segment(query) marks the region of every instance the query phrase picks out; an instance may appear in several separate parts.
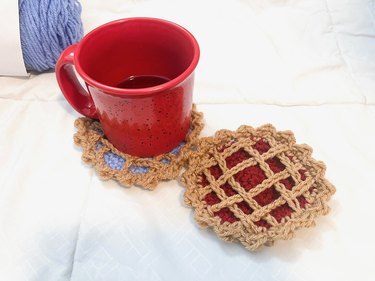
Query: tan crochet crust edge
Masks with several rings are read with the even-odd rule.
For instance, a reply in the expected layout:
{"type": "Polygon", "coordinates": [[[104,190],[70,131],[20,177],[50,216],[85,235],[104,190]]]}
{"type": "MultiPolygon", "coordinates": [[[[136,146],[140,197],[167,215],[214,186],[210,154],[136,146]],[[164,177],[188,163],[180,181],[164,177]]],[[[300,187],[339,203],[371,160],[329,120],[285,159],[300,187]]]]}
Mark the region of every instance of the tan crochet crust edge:
{"type": "Polygon", "coordinates": [[[78,130],[74,136],[74,142],[83,148],[82,160],[86,163],[95,167],[100,177],[104,180],[115,179],[122,185],[127,186],[137,185],[153,191],[160,181],[175,179],[179,174],[182,167],[186,161],[186,158],[192,146],[196,141],[203,127],[203,114],[196,111],[196,106],[193,104],[191,130],[185,141],[186,143],[178,153],[168,153],[152,158],[139,158],[123,153],[115,148],[103,135],[101,126],[99,122],[91,119],[82,117],[75,120],[75,126],[78,130]],[[124,159],[124,166],[120,169],[112,169],[105,161],[104,157],[106,153],[111,153],[124,159]],[[149,167],[148,172],[144,173],[133,173],[128,169],[132,167],[149,167]],[[98,149],[98,142],[100,146],[98,149]]]}
{"type": "Polygon", "coordinates": [[[195,218],[199,225],[204,228],[211,227],[220,238],[226,241],[240,241],[248,250],[254,250],[263,245],[271,246],[278,239],[290,239],[295,236],[295,231],[302,227],[310,227],[314,225],[314,218],[329,213],[329,208],[326,203],[335,192],[335,188],[324,177],[325,165],[311,157],[312,149],[306,145],[297,145],[291,131],[277,132],[272,125],[268,124],[255,129],[249,126],[241,126],[237,131],[219,130],[213,137],[199,139],[198,150],[189,157],[188,167],[182,176],[182,182],[186,186],[185,203],[195,209],[195,218]],[[267,179],[248,192],[233,178],[236,174],[253,165],[259,165],[267,179]],[[267,205],[261,206],[254,200],[255,196],[271,186],[275,188],[280,195],[278,199],[267,205]],[[226,165],[225,159],[241,149],[247,152],[251,158],[240,163],[230,169],[226,165]],[[294,211],[289,217],[283,217],[280,223],[270,214],[275,208],[286,205],[294,211]],[[281,173],[274,173],[265,161],[276,156],[286,168],[281,173]],[[227,221],[223,222],[216,213],[226,207],[236,217],[237,221],[231,223],[227,221]],[[270,145],[270,149],[262,154],[252,147],[260,139],[264,140],[270,145]],[[206,195],[214,191],[221,202],[211,205],[204,201],[206,195]],[[238,194],[228,197],[221,187],[219,187],[228,182],[238,194]],[[289,177],[293,178],[295,185],[292,190],[288,190],[279,181],[289,177]],[[246,214],[240,210],[237,204],[244,201],[254,210],[251,214],[246,214]],[[214,166],[219,166],[223,173],[219,178],[215,179],[209,169],[214,166]],[[297,198],[305,197],[306,202],[303,209],[297,198]],[[306,177],[303,181],[299,173],[304,168],[306,177]],[[256,224],[259,220],[263,220],[268,226],[256,224]],[[205,177],[208,185],[202,186],[203,177],[205,177]]]}

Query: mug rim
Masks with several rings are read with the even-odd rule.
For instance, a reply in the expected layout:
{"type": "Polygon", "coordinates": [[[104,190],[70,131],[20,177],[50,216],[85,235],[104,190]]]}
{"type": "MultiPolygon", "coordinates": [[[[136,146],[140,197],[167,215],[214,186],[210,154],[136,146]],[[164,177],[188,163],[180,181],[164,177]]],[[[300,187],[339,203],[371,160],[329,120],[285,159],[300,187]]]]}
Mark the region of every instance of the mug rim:
{"type": "Polygon", "coordinates": [[[128,18],[124,18],[112,21],[99,26],[86,34],[78,44],[74,59],[74,64],[77,71],[86,83],[90,85],[106,92],[106,93],[123,96],[125,95],[140,96],[148,95],[167,90],[173,88],[188,78],[194,71],[198,63],[200,55],[200,51],[198,43],[194,36],[186,29],[178,24],[164,19],[149,17],[132,17],[128,18]],[[142,88],[131,89],[114,87],[102,83],[89,76],[83,69],[79,59],[81,50],[87,41],[95,37],[96,33],[113,25],[121,24],[130,21],[150,21],[168,25],[178,30],[186,35],[193,47],[193,57],[189,65],[181,74],[167,82],[155,86],[142,88]]]}

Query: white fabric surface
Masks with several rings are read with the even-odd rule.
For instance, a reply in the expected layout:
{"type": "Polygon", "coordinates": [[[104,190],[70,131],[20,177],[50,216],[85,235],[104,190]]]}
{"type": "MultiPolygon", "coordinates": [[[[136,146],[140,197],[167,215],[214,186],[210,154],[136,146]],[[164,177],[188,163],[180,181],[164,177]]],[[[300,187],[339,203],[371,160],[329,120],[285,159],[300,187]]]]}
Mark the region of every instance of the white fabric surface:
{"type": "Polygon", "coordinates": [[[94,0],[82,1],[85,32],[107,21],[129,16],[152,16],[172,20],[186,27],[196,36],[201,47],[201,59],[196,74],[194,98],[199,110],[204,112],[206,125],[203,134],[207,136],[222,128],[235,129],[242,124],[257,126],[270,122],[279,130],[289,129],[294,132],[298,143],[307,143],[314,148],[313,157],[327,164],[326,176],[338,189],[329,204],[332,209],[330,215],[318,219],[316,228],[300,230],[294,240],[277,242],[274,246],[252,254],[239,244],[222,242],[211,230],[201,230],[195,223],[192,210],[183,205],[184,188],[175,181],[162,183],[153,192],[134,187],[124,188],[113,181],[101,182],[94,170],[80,161],[81,149],[73,145],[74,121],[79,115],[73,111],[61,95],[53,73],[33,74],[28,78],[0,77],[0,280],[75,281],[88,280],[279,280],[374,280],[375,240],[374,184],[375,134],[375,1],[363,0],[291,0],[179,1],[94,0]]]}
{"type": "Polygon", "coordinates": [[[0,44],[0,75],[23,76],[23,77],[27,76],[27,72],[24,63],[21,45],[20,34],[19,16],[18,1],[1,1],[0,4],[0,27],[1,25],[0,34],[2,40],[0,44]]]}

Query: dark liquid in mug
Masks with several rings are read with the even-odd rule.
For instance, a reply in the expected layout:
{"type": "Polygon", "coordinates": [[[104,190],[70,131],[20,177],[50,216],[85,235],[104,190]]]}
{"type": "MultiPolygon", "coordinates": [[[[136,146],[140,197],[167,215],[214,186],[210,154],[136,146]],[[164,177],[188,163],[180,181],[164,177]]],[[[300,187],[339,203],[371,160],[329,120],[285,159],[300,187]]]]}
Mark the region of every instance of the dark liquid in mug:
{"type": "Polygon", "coordinates": [[[156,86],[167,82],[171,80],[167,78],[162,76],[152,75],[139,75],[137,76],[131,76],[127,78],[123,81],[116,85],[115,87],[119,88],[130,89],[144,88],[156,86]]]}

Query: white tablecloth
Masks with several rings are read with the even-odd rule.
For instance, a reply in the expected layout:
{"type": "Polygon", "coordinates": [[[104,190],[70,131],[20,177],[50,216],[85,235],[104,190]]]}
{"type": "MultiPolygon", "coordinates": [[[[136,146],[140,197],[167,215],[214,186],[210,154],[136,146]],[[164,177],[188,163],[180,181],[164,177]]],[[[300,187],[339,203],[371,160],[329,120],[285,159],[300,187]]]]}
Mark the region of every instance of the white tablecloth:
{"type": "Polygon", "coordinates": [[[211,230],[202,230],[195,223],[192,210],[183,204],[184,188],[176,181],[162,182],[155,191],[147,191],[137,187],[124,188],[114,181],[102,181],[92,168],[80,161],[81,149],[73,144],[74,120],[79,116],[65,101],[57,85],[54,73],[32,74],[30,78],[0,77],[0,280],[70,281],[107,280],[285,280],[374,280],[375,240],[374,182],[375,160],[375,0],[312,0],[298,1],[272,0],[198,1],[84,0],[82,17],[86,32],[105,22],[123,17],[148,16],[164,18],[183,25],[195,35],[201,47],[201,58],[196,74],[194,101],[205,115],[205,127],[202,135],[207,136],[222,128],[235,129],[244,123],[255,127],[270,122],[279,130],[289,129],[294,132],[298,143],[308,143],[314,150],[313,157],[327,164],[326,178],[336,186],[337,191],[330,202],[331,214],[317,219],[317,227],[298,231],[295,240],[277,242],[274,246],[252,253],[239,244],[222,242],[211,230]]]}

